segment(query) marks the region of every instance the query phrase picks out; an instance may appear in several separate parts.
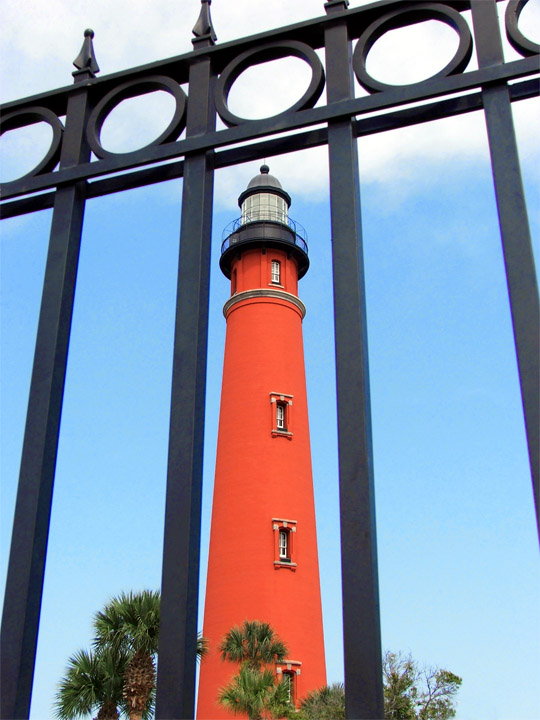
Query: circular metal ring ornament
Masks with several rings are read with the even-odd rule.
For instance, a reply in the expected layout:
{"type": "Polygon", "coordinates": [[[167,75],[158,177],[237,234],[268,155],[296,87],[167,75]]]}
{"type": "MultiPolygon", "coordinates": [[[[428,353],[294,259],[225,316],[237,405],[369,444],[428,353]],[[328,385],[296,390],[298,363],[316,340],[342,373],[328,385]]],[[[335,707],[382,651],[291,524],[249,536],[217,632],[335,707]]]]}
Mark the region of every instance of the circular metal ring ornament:
{"type": "Polygon", "coordinates": [[[353,57],[353,68],[359,83],[370,92],[378,92],[403,87],[382,82],[375,79],[367,72],[366,65],[367,57],[375,42],[387,32],[428,20],[436,20],[446,24],[456,31],[459,37],[459,46],[453,58],[441,71],[421,81],[412,84],[416,85],[436,78],[440,78],[461,72],[466,68],[471,57],[473,44],[471,34],[467,23],[457,11],[439,4],[418,3],[403,10],[398,10],[384,15],[370,25],[360,37],[356,46],[353,57]]]}
{"type": "Polygon", "coordinates": [[[33,169],[16,179],[2,184],[3,187],[8,187],[13,183],[43,173],[52,171],[58,163],[60,158],[60,150],[64,126],[55,113],[46,108],[37,106],[31,107],[8,114],[4,116],[0,119],[0,136],[8,131],[21,128],[41,122],[45,122],[51,127],[53,135],[51,143],[47,152],[43,158],[33,169]]]}
{"type": "Polygon", "coordinates": [[[252,66],[269,61],[290,57],[296,57],[303,60],[310,66],[312,74],[311,80],[307,89],[300,99],[284,111],[266,119],[275,119],[300,110],[313,107],[322,93],[325,81],[323,68],[319,58],[313,49],[304,43],[296,41],[269,43],[245,52],[236,57],[221,73],[216,85],[216,109],[223,122],[229,127],[253,121],[253,119],[243,118],[232,113],[228,107],[228,95],[234,83],[245,70],[252,66]]]}
{"type": "Polygon", "coordinates": [[[510,0],[506,10],[505,16],[506,34],[509,42],[518,53],[525,57],[535,55],[540,53],[540,45],[526,38],[520,31],[518,26],[520,15],[528,0],[510,0]]]}
{"type": "Polygon", "coordinates": [[[127,82],[113,89],[103,97],[93,110],[88,121],[87,132],[88,141],[93,152],[98,158],[115,157],[174,140],[180,135],[185,126],[186,95],[180,86],[172,79],[164,76],[151,76],[146,78],[127,82]],[[174,115],[167,127],[154,141],[135,150],[121,153],[109,151],[103,148],[100,137],[103,124],[112,110],[124,100],[134,97],[140,96],[159,90],[167,92],[174,97],[176,104],[174,115]]]}

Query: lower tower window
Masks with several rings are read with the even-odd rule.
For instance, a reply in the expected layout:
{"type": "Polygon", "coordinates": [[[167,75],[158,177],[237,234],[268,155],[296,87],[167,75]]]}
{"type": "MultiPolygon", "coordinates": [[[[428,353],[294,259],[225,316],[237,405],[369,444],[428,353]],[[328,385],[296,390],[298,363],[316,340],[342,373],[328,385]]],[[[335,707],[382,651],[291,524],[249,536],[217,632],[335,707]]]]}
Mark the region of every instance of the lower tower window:
{"type": "Polygon", "coordinates": [[[276,405],[276,426],[278,430],[287,430],[286,415],[286,404],[279,402],[276,405]]]}
{"type": "Polygon", "coordinates": [[[270,400],[272,412],[272,422],[271,431],[274,436],[280,435],[289,437],[290,440],[293,434],[291,429],[292,425],[292,417],[293,395],[282,393],[270,392],[270,400]]]}
{"type": "Polygon", "coordinates": [[[272,527],[274,534],[274,565],[275,569],[284,568],[288,568],[294,571],[297,565],[295,561],[296,529],[297,520],[279,518],[272,518],[272,527]]]}
{"type": "Polygon", "coordinates": [[[287,530],[279,530],[279,557],[281,561],[290,562],[289,549],[289,534],[287,530]]]}
{"type": "Polygon", "coordinates": [[[282,673],[282,681],[287,687],[288,694],[288,698],[289,702],[294,703],[294,673],[286,671],[282,673]]]}
{"type": "Polygon", "coordinates": [[[279,679],[281,675],[281,682],[286,683],[288,692],[289,700],[292,704],[296,704],[297,694],[297,678],[301,673],[301,662],[293,660],[286,660],[276,666],[276,673],[279,679]]]}

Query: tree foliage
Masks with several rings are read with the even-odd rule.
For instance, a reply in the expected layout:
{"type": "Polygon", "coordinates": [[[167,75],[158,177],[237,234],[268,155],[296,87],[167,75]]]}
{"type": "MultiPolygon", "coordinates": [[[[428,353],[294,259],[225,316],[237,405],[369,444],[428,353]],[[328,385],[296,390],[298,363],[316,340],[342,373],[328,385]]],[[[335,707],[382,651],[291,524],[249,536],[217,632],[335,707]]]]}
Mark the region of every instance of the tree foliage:
{"type": "Polygon", "coordinates": [[[55,696],[54,709],[55,716],[61,720],[71,720],[84,717],[97,710],[99,720],[116,720],[119,716],[118,707],[123,705],[123,676],[129,657],[125,652],[107,648],[94,652],[80,650],[69,658],[66,673],[60,682],[55,696]]]}
{"type": "Polygon", "coordinates": [[[234,626],[223,639],[219,647],[222,660],[241,664],[239,671],[231,680],[228,685],[219,690],[218,702],[234,714],[247,714],[250,720],[258,720],[280,718],[287,718],[295,714],[295,709],[290,699],[290,688],[282,681],[277,683],[274,669],[266,667],[283,661],[288,653],[287,645],[275,634],[273,629],[268,623],[247,620],[240,626],[234,626]]]}
{"type": "Polygon", "coordinates": [[[447,670],[430,667],[420,667],[410,656],[404,657],[400,654],[386,652],[384,659],[383,668],[385,715],[386,720],[448,720],[455,717],[455,697],[462,683],[462,678],[447,670]]]}
{"type": "Polygon", "coordinates": [[[256,669],[244,664],[228,685],[220,690],[218,698],[219,703],[234,714],[247,714],[250,720],[256,720],[280,718],[287,718],[294,713],[294,708],[289,699],[289,688],[282,682],[276,682],[274,671],[267,669],[256,669]]]}
{"type": "Polygon", "coordinates": [[[297,720],[345,720],[345,696],[344,685],[341,683],[335,683],[329,686],[325,686],[321,688],[310,692],[301,700],[299,712],[296,716],[297,720]]]}
{"type": "MultiPolygon", "coordinates": [[[[160,594],[156,591],[145,590],[137,593],[123,593],[109,601],[102,611],[96,613],[94,620],[94,652],[80,651],[69,660],[66,674],[60,682],[54,706],[56,717],[60,720],[77,720],[98,709],[97,720],[118,720],[120,713],[134,720],[152,717],[156,680],[155,662],[157,657],[160,619],[160,594]]],[[[200,660],[209,651],[206,639],[199,635],[197,641],[197,656],[200,660]]]]}
{"type": "Polygon", "coordinates": [[[276,635],[270,624],[263,622],[246,620],[241,626],[234,626],[223,639],[219,647],[222,659],[238,663],[247,663],[251,669],[259,669],[264,665],[283,661],[287,655],[288,651],[286,644],[276,635]]]}
{"type": "Polygon", "coordinates": [[[146,590],[138,593],[123,593],[109,602],[102,611],[97,613],[94,620],[95,636],[94,645],[97,649],[109,647],[124,651],[130,655],[123,677],[123,695],[129,714],[130,720],[141,720],[144,714],[149,712],[156,680],[155,659],[158,647],[160,616],[160,592],[146,590]]]}
{"type": "MultiPolygon", "coordinates": [[[[455,716],[455,699],[462,682],[461,678],[447,670],[430,667],[422,667],[409,656],[404,658],[401,654],[387,652],[384,657],[383,670],[384,708],[386,720],[449,720],[455,716]]],[[[308,693],[301,701],[299,711],[296,716],[296,720],[345,720],[345,691],[342,684],[333,684],[308,693]]]]}

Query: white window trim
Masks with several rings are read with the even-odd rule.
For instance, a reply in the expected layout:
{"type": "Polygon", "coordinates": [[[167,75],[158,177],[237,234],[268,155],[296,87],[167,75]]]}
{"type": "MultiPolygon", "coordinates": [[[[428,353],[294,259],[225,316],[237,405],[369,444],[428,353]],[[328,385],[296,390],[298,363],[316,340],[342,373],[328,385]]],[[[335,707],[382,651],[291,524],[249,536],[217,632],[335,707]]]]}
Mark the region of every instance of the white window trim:
{"type": "Polygon", "coordinates": [[[279,550],[279,560],[283,559],[286,560],[290,559],[289,548],[289,532],[284,529],[280,529],[278,534],[279,536],[279,540],[278,544],[279,550]]]}
{"type": "Polygon", "coordinates": [[[269,392],[272,411],[272,423],[271,432],[273,436],[284,436],[292,438],[293,434],[290,428],[292,427],[292,417],[291,408],[293,405],[293,396],[285,393],[269,392]],[[279,405],[285,409],[284,417],[281,421],[278,417],[278,409],[279,405]],[[280,427],[280,422],[283,423],[280,427]]]}
{"type": "Polygon", "coordinates": [[[276,426],[277,430],[286,431],[287,429],[285,425],[286,421],[286,405],[282,402],[277,401],[276,404],[276,426]]]}
{"type": "Polygon", "coordinates": [[[297,564],[294,560],[296,552],[295,547],[295,535],[297,528],[297,521],[295,520],[280,518],[272,518],[272,529],[278,536],[274,535],[274,569],[287,568],[296,571],[297,564]],[[287,532],[287,556],[281,556],[281,532],[287,532]]]}
{"type": "Polygon", "coordinates": [[[277,664],[276,669],[276,674],[283,681],[284,675],[288,675],[290,679],[291,687],[290,685],[291,693],[290,699],[294,704],[296,701],[296,694],[298,689],[296,684],[297,680],[297,677],[301,675],[301,669],[302,661],[288,660],[288,659],[277,664]]]}

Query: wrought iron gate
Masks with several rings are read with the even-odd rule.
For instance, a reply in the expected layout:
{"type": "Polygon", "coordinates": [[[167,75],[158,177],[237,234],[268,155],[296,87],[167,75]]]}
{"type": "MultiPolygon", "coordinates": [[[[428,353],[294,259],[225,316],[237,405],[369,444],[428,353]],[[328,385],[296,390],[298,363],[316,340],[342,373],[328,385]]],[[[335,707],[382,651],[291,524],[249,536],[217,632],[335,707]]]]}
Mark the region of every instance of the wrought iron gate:
{"type": "Polygon", "coordinates": [[[537,285],[510,103],[539,95],[539,47],[523,36],[517,24],[526,0],[510,0],[505,19],[506,35],[522,59],[504,63],[496,0],[442,0],[436,3],[386,0],[348,10],[348,0],[328,0],[322,17],[217,46],[209,10],[210,0],[202,0],[191,53],[99,78],[90,30],[86,31],[73,85],[2,105],[1,132],[43,121],[51,126],[54,138],[45,157],[30,174],[3,185],[2,215],[8,217],[53,207],[53,214],[27,417],[2,624],[2,719],[27,718],[29,712],[65,374],[85,200],[178,177],[184,177],[174,354],[162,583],[162,605],[156,719],[192,718],[194,705],[202,460],[208,316],[209,267],[214,170],[250,160],[327,144],[329,155],[339,442],[345,667],[348,718],[382,718],[383,708],[368,363],[356,138],[365,135],[483,109],[486,118],[515,339],[537,515],[539,499],[539,318],[537,285]],[[388,30],[434,19],[451,26],[460,37],[457,52],[444,69],[427,80],[407,86],[391,86],[373,79],[365,67],[371,46],[388,30]],[[303,59],[311,68],[311,80],[305,94],[285,112],[261,121],[235,117],[228,106],[228,92],[241,73],[252,65],[289,56],[303,59]],[[172,94],[176,107],[172,121],[157,140],[134,153],[112,153],[103,148],[99,133],[108,114],[123,100],[158,90],[172,94]],[[370,93],[367,97],[354,98],[353,77],[370,93]],[[466,71],[474,47],[479,69],[466,71]],[[461,13],[472,10],[473,34],[461,13]],[[325,48],[325,69],[315,50],[325,48]],[[326,87],[326,104],[314,106],[326,87]],[[216,131],[217,114],[228,128],[216,131]],[[179,85],[188,84],[187,97],[179,85]]]}

